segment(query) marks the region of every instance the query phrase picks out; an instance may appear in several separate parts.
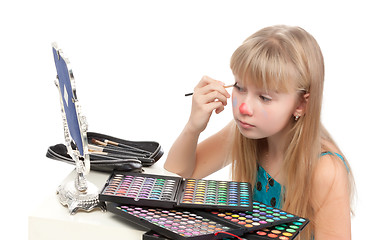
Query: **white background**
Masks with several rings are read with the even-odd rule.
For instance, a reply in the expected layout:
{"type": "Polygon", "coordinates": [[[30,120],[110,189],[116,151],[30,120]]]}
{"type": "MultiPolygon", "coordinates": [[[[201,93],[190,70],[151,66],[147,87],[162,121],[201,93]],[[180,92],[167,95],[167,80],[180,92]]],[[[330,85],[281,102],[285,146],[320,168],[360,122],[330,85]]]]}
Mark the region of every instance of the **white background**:
{"type": "MultiPolygon", "coordinates": [[[[186,122],[190,111],[191,97],[184,98],[184,93],[190,92],[204,74],[228,83],[234,83],[228,62],[232,53],[246,37],[263,27],[278,24],[297,25],[303,27],[317,39],[325,57],[326,77],[322,120],[341,148],[352,166],[357,186],[356,216],[351,220],[354,239],[372,239],[382,236],[380,232],[369,231],[377,224],[383,224],[390,216],[387,194],[390,184],[390,92],[391,42],[389,8],[384,1],[325,1],[321,3],[297,1],[94,1],[14,1],[0,2],[0,96],[1,118],[0,133],[1,159],[1,219],[6,221],[2,225],[0,235],[20,239],[27,239],[27,216],[48,194],[55,194],[55,189],[73,168],[69,165],[48,159],[44,156],[48,146],[64,142],[58,93],[53,82],[56,75],[50,43],[56,41],[70,59],[75,76],[78,96],[91,130],[135,141],[148,140],[160,142],[166,153],[186,122]]],[[[205,138],[225,125],[231,118],[231,110],[229,106],[222,114],[213,116],[208,128],[201,137],[205,138]]],[[[209,178],[228,178],[227,169],[209,178]]],[[[162,166],[166,155],[157,164],[162,166]]]]}

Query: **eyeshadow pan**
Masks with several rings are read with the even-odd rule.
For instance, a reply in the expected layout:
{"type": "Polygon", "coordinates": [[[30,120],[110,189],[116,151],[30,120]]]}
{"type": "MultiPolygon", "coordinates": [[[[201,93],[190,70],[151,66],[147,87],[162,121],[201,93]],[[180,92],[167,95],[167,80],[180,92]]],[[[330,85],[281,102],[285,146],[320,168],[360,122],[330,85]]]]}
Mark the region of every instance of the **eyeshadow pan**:
{"type": "Polygon", "coordinates": [[[215,239],[215,234],[222,234],[221,236],[229,236],[219,232],[225,232],[235,234],[242,234],[241,229],[229,223],[216,221],[209,219],[201,213],[195,213],[181,209],[176,209],[166,210],[157,208],[157,209],[146,207],[140,207],[129,205],[124,205],[113,203],[108,204],[108,210],[121,216],[135,223],[140,224],[161,234],[174,239],[185,239],[192,240],[211,239],[215,239]],[[163,216],[164,214],[173,216],[177,221],[173,221],[163,216]],[[146,211],[148,213],[153,213],[153,217],[147,217],[146,211]],[[191,220],[196,218],[198,222],[191,220]]]}
{"type": "MultiPolygon", "coordinates": [[[[250,240],[270,240],[274,239],[283,240],[292,240],[296,238],[302,230],[306,227],[309,222],[307,219],[299,218],[293,222],[289,222],[278,225],[273,226],[254,231],[253,232],[245,234],[240,238],[250,240]]],[[[153,231],[149,231],[143,235],[143,240],[163,239],[170,240],[164,237],[153,231]],[[152,238],[152,234],[154,237],[156,238],[152,238]]],[[[202,225],[202,226],[200,231],[194,231],[198,234],[208,234],[208,226],[202,225]]],[[[188,224],[192,224],[198,228],[201,226],[188,220],[188,224]]],[[[210,239],[205,236],[199,236],[199,239],[210,239]]],[[[220,213],[222,217],[226,213],[221,213],[220,213]]],[[[230,214],[232,215],[236,215],[240,216],[240,214],[230,214]]],[[[185,236],[190,236],[190,234],[185,234],[185,236]]],[[[219,227],[215,227],[216,230],[221,230],[217,228],[219,227]]],[[[173,237],[169,239],[178,239],[173,237]]],[[[246,218],[250,215],[245,215],[246,218]]],[[[186,229],[190,232],[189,228],[186,229]]],[[[193,216],[195,214],[189,214],[193,216]]],[[[213,222],[213,220],[209,220],[213,222]]],[[[218,220],[215,221],[218,222],[218,220]]]]}
{"type": "Polygon", "coordinates": [[[99,196],[100,201],[104,201],[142,206],[170,208],[180,207],[185,208],[227,209],[234,209],[243,211],[252,209],[252,198],[251,185],[247,183],[198,179],[185,179],[177,177],[147,174],[137,173],[113,173],[107,181],[99,196]]]}
{"type": "Polygon", "coordinates": [[[302,230],[306,227],[309,222],[310,221],[304,218],[299,218],[297,220],[274,226],[261,229],[252,233],[245,234],[243,237],[249,240],[269,240],[273,239],[286,240],[291,240],[295,239],[302,230]]]}
{"type": "MultiPolygon", "coordinates": [[[[299,217],[276,208],[271,207],[266,205],[259,202],[254,201],[252,211],[236,211],[238,210],[229,211],[225,210],[213,211],[208,212],[214,217],[210,217],[216,219],[216,218],[231,222],[237,224],[246,228],[248,232],[262,229],[271,226],[293,221],[299,219],[299,217]]],[[[296,224],[292,224],[292,226],[297,226],[296,224]]],[[[301,224],[298,221],[297,224],[301,224]]]]}
{"type": "Polygon", "coordinates": [[[249,184],[245,183],[232,182],[224,181],[206,180],[200,179],[186,179],[184,184],[184,188],[183,190],[184,194],[179,204],[183,207],[196,205],[201,204],[211,206],[215,208],[223,208],[225,207],[233,209],[239,209],[243,208],[247,209],[251,209],[251,203],[249,197],[251,193],[250,189],[249,184]]]}

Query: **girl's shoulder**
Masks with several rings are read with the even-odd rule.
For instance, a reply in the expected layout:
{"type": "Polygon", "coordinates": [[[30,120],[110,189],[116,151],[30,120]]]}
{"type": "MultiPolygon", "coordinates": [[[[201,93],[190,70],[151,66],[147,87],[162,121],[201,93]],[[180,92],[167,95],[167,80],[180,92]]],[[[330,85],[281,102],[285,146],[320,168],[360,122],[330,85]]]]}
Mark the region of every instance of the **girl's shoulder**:
{"type": "Polygon", "coordinates": [[[342,177],[346,176],[349,172],[349,171],[348,167],[344,158],[340,153],[336,152],[326,151],[328,152],[322,152],[322,153],[315,167],[314,172],[314,178],[318,178],[320,181],[329,180],[335,180],[335,177],[339,177],[338,176],[342,177]]]}
{"type": "Polygon", "coordinates": [[[315,166],[312,180],[312,184],[314,196],[315,200],[321,205],[328,199],[344,195],[348,192],[349,186],[349,169],[344,157],[337,148],[328,148],[328,150],[323,152],[322,153],[315,166]]]}
{"type": "Polygon", "coordinates": [[[337,167],[342,168],[343,168],[348,172],[350,171],[346,160],[341,151],[338,147],[333,141],[329,141],[324,139],[322,142],[322,151],[320,155],[320,159],[319,159],[317,168],[320,168],[320,170],[331,170],[337,167]]]}
{"type": "Polygon", "coordinates": [[[318,159],[318,161],[314,167],[311,188],[311,202],[313,210],[315,213],[314,220],[317,224],[315,231],[315,235],[320,238],[334,239],[350,232],[350,228],[351,192],[350,172],[345,164],[345,159],[337,148],[331,148],[324,152],[318,159]],[[331,222],[329,220],[331,219],[335,219],[331,222]],[[338,215],[338,219],[334,217],[338,215]],[[333,228],[333,232],[329,230],[333,228]]]}

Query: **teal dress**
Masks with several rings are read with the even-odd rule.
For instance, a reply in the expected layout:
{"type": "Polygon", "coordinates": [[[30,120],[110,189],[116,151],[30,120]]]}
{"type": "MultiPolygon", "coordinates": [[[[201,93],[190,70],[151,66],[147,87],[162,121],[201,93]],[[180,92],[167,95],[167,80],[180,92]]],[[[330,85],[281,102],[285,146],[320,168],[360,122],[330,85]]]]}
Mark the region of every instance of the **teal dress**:
{"type": "MultiPolygon", "coordinates": [[[[262,166],[258,166],[257,178],[255,184],[253,188],[253,200],[258,201],[276,208],[281,208],[281,195],[282,197],[281,191],[283,191],[283,187],[268,174],[262,166]]],[[[348,172],[350,171],[344,159],[341,155],[337,153],[327,152],[323,152],[320,156],[329,155],[335,155],[339,157],[343,161],[348,172]]]]}
{"type": "Polygon", "coordinates": [[[253,191],[253,200],[256,201],[261,202],[267,205],[269,205],[276,208],[281,208],[281,188],[282,190],[281,184],[274,180],[265,170],[262,166],[259,166],[258,169],[257,178],[253,191]]]}

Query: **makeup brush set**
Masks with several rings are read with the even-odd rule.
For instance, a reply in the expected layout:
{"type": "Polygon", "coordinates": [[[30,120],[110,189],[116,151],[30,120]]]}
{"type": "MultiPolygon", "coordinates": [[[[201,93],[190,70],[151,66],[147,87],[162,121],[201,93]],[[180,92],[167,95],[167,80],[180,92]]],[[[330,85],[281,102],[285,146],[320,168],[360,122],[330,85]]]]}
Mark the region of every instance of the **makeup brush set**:
{"type": "MultiPolygon", "coordinates": [[[[161,158],[163,152],[159,143],[151,141],[131,141],[113,137],[111,136],[93,132],[87,132],[88,148],[90,158],[91,170],[110,172],[114,170],[124,171],[139,170],[143,167],[147,167],[152,165],[161,158]]],[[[56,144],[48,148],[46,155],[49,158],[72,164],[74,164],[73,159],[68,155],[66,146],[63,144],[56,144]]],[[[73,149],[75,146],[73,143],[72,145],[73,149]]]]}

